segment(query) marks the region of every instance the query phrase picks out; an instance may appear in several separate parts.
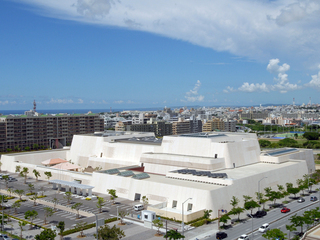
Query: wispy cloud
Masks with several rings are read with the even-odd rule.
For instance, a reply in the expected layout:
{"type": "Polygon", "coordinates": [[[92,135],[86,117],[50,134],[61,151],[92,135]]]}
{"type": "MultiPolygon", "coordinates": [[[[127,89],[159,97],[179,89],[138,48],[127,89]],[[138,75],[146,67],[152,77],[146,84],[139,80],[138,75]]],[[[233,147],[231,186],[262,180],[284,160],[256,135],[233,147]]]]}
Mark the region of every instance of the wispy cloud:
{"type": "MultiPolygon", "coordinates": [[[[317,88],[319,91],[320,89],[320,72],[319,70],[318,74],[312,75],[311,78],[312,78],[310,82],[306,84],[304,85],[308,87],[317,88]]],[[[320,65],[318,67],[320,70],[320,65]]]]}
{"type": "Polygon", "coordinates": [[[122,100],[118,100],[113,102],[116,104],[121,104],[125,102],[122,100]]]}
{"type": "Polygon", "coordinates": [[[319,45],[320,26],[319,22],[320,4],[319,0],[292,0],[262,1],[240,0],[218,1],[206,0],[200,1],[186,0],[182,1],[172,0],[149,1],[143,0],[123,0],[119,1],[111,0],[66,0],[62,1],[50,0],[43,1],[39,0],[21,0],[27,3],[35,5],[44,11],[35,11],[45,16],[103,25],[135,29],[189,42],[193,44],[213,49],[217,51],[226,51],[238,56],[256,60],[267,60],[271,58],[270,53],[277,52],[279,56],[285,55],[289,58],[296,57],[297,61],[313,64],[318,58],[320,52],[319,45]]]}
{"type": "Polygon", "coordinates": [[[186,92],[185,99],[184,99],[180,101],[187,102],[196,102],[196,101],[200,102],[204,100],[204,96],[199,94],[198,91],[200,88],[201,84],[200,80],[197,80],[197,81],[193,89],[188,92],[186,92]]]}
{"type": "Polygon", "coordinates": [[[51,100],[46,102],[48,104],[70,104],[75,102],[71,99],[55,99],[51,98],[51,100]]]}

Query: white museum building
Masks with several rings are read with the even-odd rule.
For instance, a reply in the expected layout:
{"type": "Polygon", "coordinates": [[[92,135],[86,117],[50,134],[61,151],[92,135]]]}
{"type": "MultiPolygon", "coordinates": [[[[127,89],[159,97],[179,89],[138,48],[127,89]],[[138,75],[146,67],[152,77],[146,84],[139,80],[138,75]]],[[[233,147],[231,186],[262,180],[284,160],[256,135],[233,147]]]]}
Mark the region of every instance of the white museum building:
{"type": "Polygon", "coordinates": [[[233,195],[242,200],[244,195],[255,196],[259,189],[270,187],[276,190],[278,184],[284,185],[289,182],[295,184],[297,179],[304,175],[315,171],[313,151],[308,149],[285,148],[261,152],[256,134],[220,132],[185,134],[181,135],[165,136],[161,139],[155,138],[153,133],[125,132],[108,132],[74,136],[71,147],[65,149],[1,155],[2,169],[14,173],[17,165],[29,168],[29,177],[33,176],[32,170],[37,169],[41,174],[41,179],[45,179],[44,171],[52,171],[52,180],[69,181],[79,180],[84,186],[92,186],[92,192],[107,194],[107,189],[115,189],[119,197],[135,201],[141,201],[142,196],[146,196],[149,200],[148,210],[154,211],[159,215],[182,220],[182,206],[184,206],[184,218],[186,222],[202,216],[205,209],[213,210],[211,217],[217,217],[219,210],[223,209],[227,210],[231,209],[230,201],[233,195]],[[40,163],[46,160],[60,158],[68,161],[81,168],[77,171],[59,169],[40,163]],[[89,167],[96,170],[90,172],[83,171],[89,167]]]}

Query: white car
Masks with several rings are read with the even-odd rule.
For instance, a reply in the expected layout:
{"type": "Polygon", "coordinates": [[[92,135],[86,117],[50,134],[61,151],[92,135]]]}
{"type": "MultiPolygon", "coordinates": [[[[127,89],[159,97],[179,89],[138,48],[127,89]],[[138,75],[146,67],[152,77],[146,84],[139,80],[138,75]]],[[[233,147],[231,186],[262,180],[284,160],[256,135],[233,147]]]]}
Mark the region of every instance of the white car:
{"type": "Polygon", "coordinates": [[[259,232],[262,232],[263,233],[269,230],[270,228],[269,229],[269,225],[270,224],[266,223],[264,224],[259,228],[259,232]]]}
{"type": "Polygon", "coordinates": [[[246,235],[245,234],[241,235],[238,239],[239,240],[249,240],[249,237],[246,235]]]}

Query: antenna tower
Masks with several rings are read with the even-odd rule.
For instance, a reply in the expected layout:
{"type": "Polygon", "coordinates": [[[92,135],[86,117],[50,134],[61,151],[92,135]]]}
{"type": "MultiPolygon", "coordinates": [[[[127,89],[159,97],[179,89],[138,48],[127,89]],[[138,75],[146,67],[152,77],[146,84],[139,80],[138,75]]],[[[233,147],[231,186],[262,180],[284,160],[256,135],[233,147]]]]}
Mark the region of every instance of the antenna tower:
{"type": "Polygon", "coordinates": [[[293,98],[293,106],[295,106],[295,98],[293,98]]]}
{"type": "Polygon", "coordinates": [[[112,113],[112,107],[110,107],[110,113],[112,113]]]}
{"type": "Polygon", "coordinates": [[[33,111],[36,112],[36,103],[34,99],[33,105],[34,107],[33,106],[33,111]]]}
{"type": "Polygon", "coordinates": [[[309,97],[309,104],[311,107],[311,97],[309,97]]]}

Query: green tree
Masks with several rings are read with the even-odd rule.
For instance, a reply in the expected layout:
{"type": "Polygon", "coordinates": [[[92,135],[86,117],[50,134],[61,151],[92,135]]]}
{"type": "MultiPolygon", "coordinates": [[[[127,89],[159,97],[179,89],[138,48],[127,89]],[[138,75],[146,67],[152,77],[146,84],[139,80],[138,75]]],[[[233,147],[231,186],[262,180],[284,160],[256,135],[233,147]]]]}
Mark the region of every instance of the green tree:
{"type": "Polygon", "coordinates": [[[24,151],[30,151],[30,147],[28,146],[27,145],[24,149],[26,150],[24,151]]]}
{"type": "Polygon", "coordinates": [[[37,150],[39,147],[39,145],[37,144],[33,144],[33,149],[37,150]]]}
{"type": "Polygon", "coordinates": [[[296,198],[296,194],[300,192],[300,189],[299,188],[295,188],[291,187],[292,188],[288,188],[287,191],[288,193],[293,194],[294,194],[294,198],[296,198]]]}
{"type": "Polygon", "coordinates": [[[33,190],[35,189],[34,184],[29,183],[28,185],[28,189],[31,194],[33,194],[33,190]]]}
{"type": "Polygon", "coordinates": [[[19,221],[18,225],[19,223],[20,233],[20,238],[23,239],[22,237],[22,233],[24,230],[24,228],[22,227],[26,226],[27,222],[25,221],[19,221]]]}
{"type": "Polygon", "coordinates": [[[20,151],[20,147],[18,146],[16,146],[14,147],[15,151],[20,151]]]}
{"type": "Polygon", "coordinates": [[[48,207],[44,207],[43,210],[44,208],[44,225],[48,224],[46,222],[47,218],[52,216],[54,212],[52,208],[48,207]]]}
{"type": "Polygon", "coordinates": [[[22,201],[22,195],[24,194],[24,190],[20,189],[22,190],[16,189],[14,192],[18,195],[21,201],[22,201]]]}
{"type": "Polygon", "coordinates": [[[126,211],[122,210],[121,209],[118,213],[118,215],[120,218],[120,224],[123,225],[124,225],[124,224],[123,220],[125,216],[129,215],[126,211]]]}
{"type": "Polygon", "coordinates": [[[236,207],[232,209],[231,210],[229,213],[229,215],[238,215],[238,221],[240,221],[240,215],[244,210],[244,209],[240,207],[236,207]]]}
{"type": "Polygon", "coordinates": [[[142,196],[142,198],[143,204],[145,209],[146,207],[149,203],[149,201],[147,197],[146,196],[142,196]]]}
{"type": "Polygon", "coordinates": [[[5,180],[6,188],[8,188],[9,176],[10,175],[6,175],[2,176],[2,179],[5,180]]]}
{"type": "Polygon", "coordinates": [[[289,238],[288,239],[290,240],[290,233],[297,230],[296,228],[293,224],[291,225],[286,225],[286,229],[289,231],[289,238]]]}
{"type": "Polygon", "coordinates": [[[98,197],[97,205],[96,205],[99,210],[99,213],[102,213],[102,207],[105,206],[106,203],[104,202],[106,202],[104,198],[100,197],[98,197]]]}
{"type": "Polygon", "coordinates": [[[212,212],[212,210],[206,210],[205,208],[204,213],[203,219],[204,218],[205,219],[209,219],[212,212]]]}
{"type": "Polygon", "coordinates": [[[30,229],[32,229],[32,227],[34,219],[36,219],[38,215],[38,212],[34,210],[29,210],[25,212],[25,219],[29,220],[29,218],[31,223],[30,225],[30,229]]]}
{"type": "Polygon", "coordinates": [[[76,229],[80,230],[80,234],[79,237],[85,237],[84,232],[83,232],[86,227],[88,224],[87,222],[81,221],[82,222],[78,222],[75,227],[75,229],[76,229]]]}
{"type": "Polygon", "coordinates": [[[67,201],[67,202],[69,205],[72,200],[72,194],[69,190],[68,192],[65,192],[65,196],[64,197],[67,201]]]}
{"type": "Polygon", "coordinates": [[[152,221],[154,226],[157,228],[157,234],[160,235],[160,228],[164,227],[163,226],[163,221],[159,219],[156,219],[152,221]]]}
{"type": "Polygon", "coordinates": [[[8,188],[7,191],[9,195],[10,198],[13,192],[13,189],[12,188],[8,188]]]}
{"type": "Polygon", "coordinates": [[[228,214],[224,214],[226,215],[222,215],[220,218],[220,222],[224,223],[223,224],[223,227],[225,227],[225,225],[228,221],[229,220],[231,219],[228,214]]]}
{"type": "Polygon", "coordinates": [[[261,148],[265,148],[270,147],[271,143],[269,140],[260,139],[259,142],[259,144],[261,148]]]}
{"type": "Polygon", "coordinates": [[[302,136],[308,140],[318,140],[319,138],[319,133],[315,132],[305,132],[302,136]]]}
{"type": "Polygon", "coordinates": [[[108,225],[103,225],[105,226],[100,226],[100,228],[98,230],[98,237],[95,233],[94,235],[97,239],[106,240],[117,240],[122,238],[126,236],[125,235],[124,231],[114,225],[115,226],[111,227],[108,225]]]}
{"type": "Polygon", "coordinates": [[[52,176],[52,173],[50,172],[44,172],[44,173],[46,176],[48,180],[48,184],[49,184],[49,180],[52,176]]]}
{"type": "Polygon", "coordinates": [[[56,211],[56,205],[58,204],[59,200],[55,197],[52,202],[53,202],[54,206],[54,211],[56,211]]]}
{"type": "Polygon", "coordinates": [[[75,203],[71,208],[71,209],[76,210],[77,214],[77,218],[79,219],[80,218],[80,214],[79,213],[80,209],[83,204],[81,203],[75,203]]]}
{"type": "Polygon", "coordinates": [[[34,206],[36,206],[36,202],[38,199],[38,195],[36,192],[32,197],[28,198],[33,201],[34,201],[34,206]]]}
{"type": "Polygon", "coordinates": [[[110,199],[114,201],[113,203],[115,203],[115,199],[119,197],[116,195],[116,190],[114,189],[108,189],[107,191],[110,196],[110,199]]]}
{"type": "Polygon", "coordinates": [[[55,231],[54,231],[50,229],[47,229],[43,230],[39,235],[38,233],[35,237],[36,240],[54,240],[56,236],[56,235],[55,231]]]}
{"type": "Polygon", "coordinates": [[[17,201],[13,203],[11,207],[15,209],[15,214],[17,214],[17,209],[21,207],[21,203],[18,201],[17,201]]]}
{"type": "Polygon", "coordinates": [[[252,198],[252,197],[247,195],[243,195],[244,201],[245,203],[251,200],[252,198]]]}
{"type": "Polygon", "coordinates": [[[263,237],[270,240],[277,239],[287,239],[286,236],[287,234],[282,232],[280,229],[274,228],[276,229],[272,229],[268,231],[262,235],[263,237]]]}
{"type": "Polygon", "coordinates": [[[174,230],[169,230],[164,236],[164,238],[168,238],[170,240],[174,239],[178,239],[185,238],[185,236],[184,236],[180,233],[174,230]]]}
{"type": "Polygon", "coordinates": [[[26,184],[27,177],[29,172],[29,169],[27,167],[23,167],[22,171],[20,172],[20,176],[23,177],[24,177],[24,183],[26,184]]]}
{"type": "Polygon", "coordinates": [[[59,231],[60,239],[62,240],[63,238],[63,234],[65,227],[65,222],[64,221],[60,221],[57,225],[56,227],[60,230],[59,231]]]}
{"type": "Polygon", "coordinates": [[[36,178],[36,181],[38,181],[38,177],[40,177],[41,176],[39,171],[38,171],[35,169],[34,168],[33,172],[36,178]]]}
{"type": "Polygon", "coordinates": [[[17,173],[21,171],[21,166],[17,165],[15,168],[15,172],[17,173]]]}
{"type": "Polygon", "coordinates": [[[296,227],[301,227],[301,234],[303,231],[303,226],[305,222],[305,220],[303,216],[297,216],[297,214],[294,215],[289,218],[289,219],[292,224],[296,227]]]}
{"type": "Polygon", "coordinates": [[[256,201],[252,200],[251,201],[245,202],[244,207],[246,210],[251,210],[251,216],[252,214],[252,210],[255,208],[260,207],[260,206],[256,201]]]}
{"type": "Polygon", "coordinates": [[[237,207],[237,206],[239,203],[239,199],[237,197],[233,196],[230,203],[231,204],[233,208],[237,207]]]}

